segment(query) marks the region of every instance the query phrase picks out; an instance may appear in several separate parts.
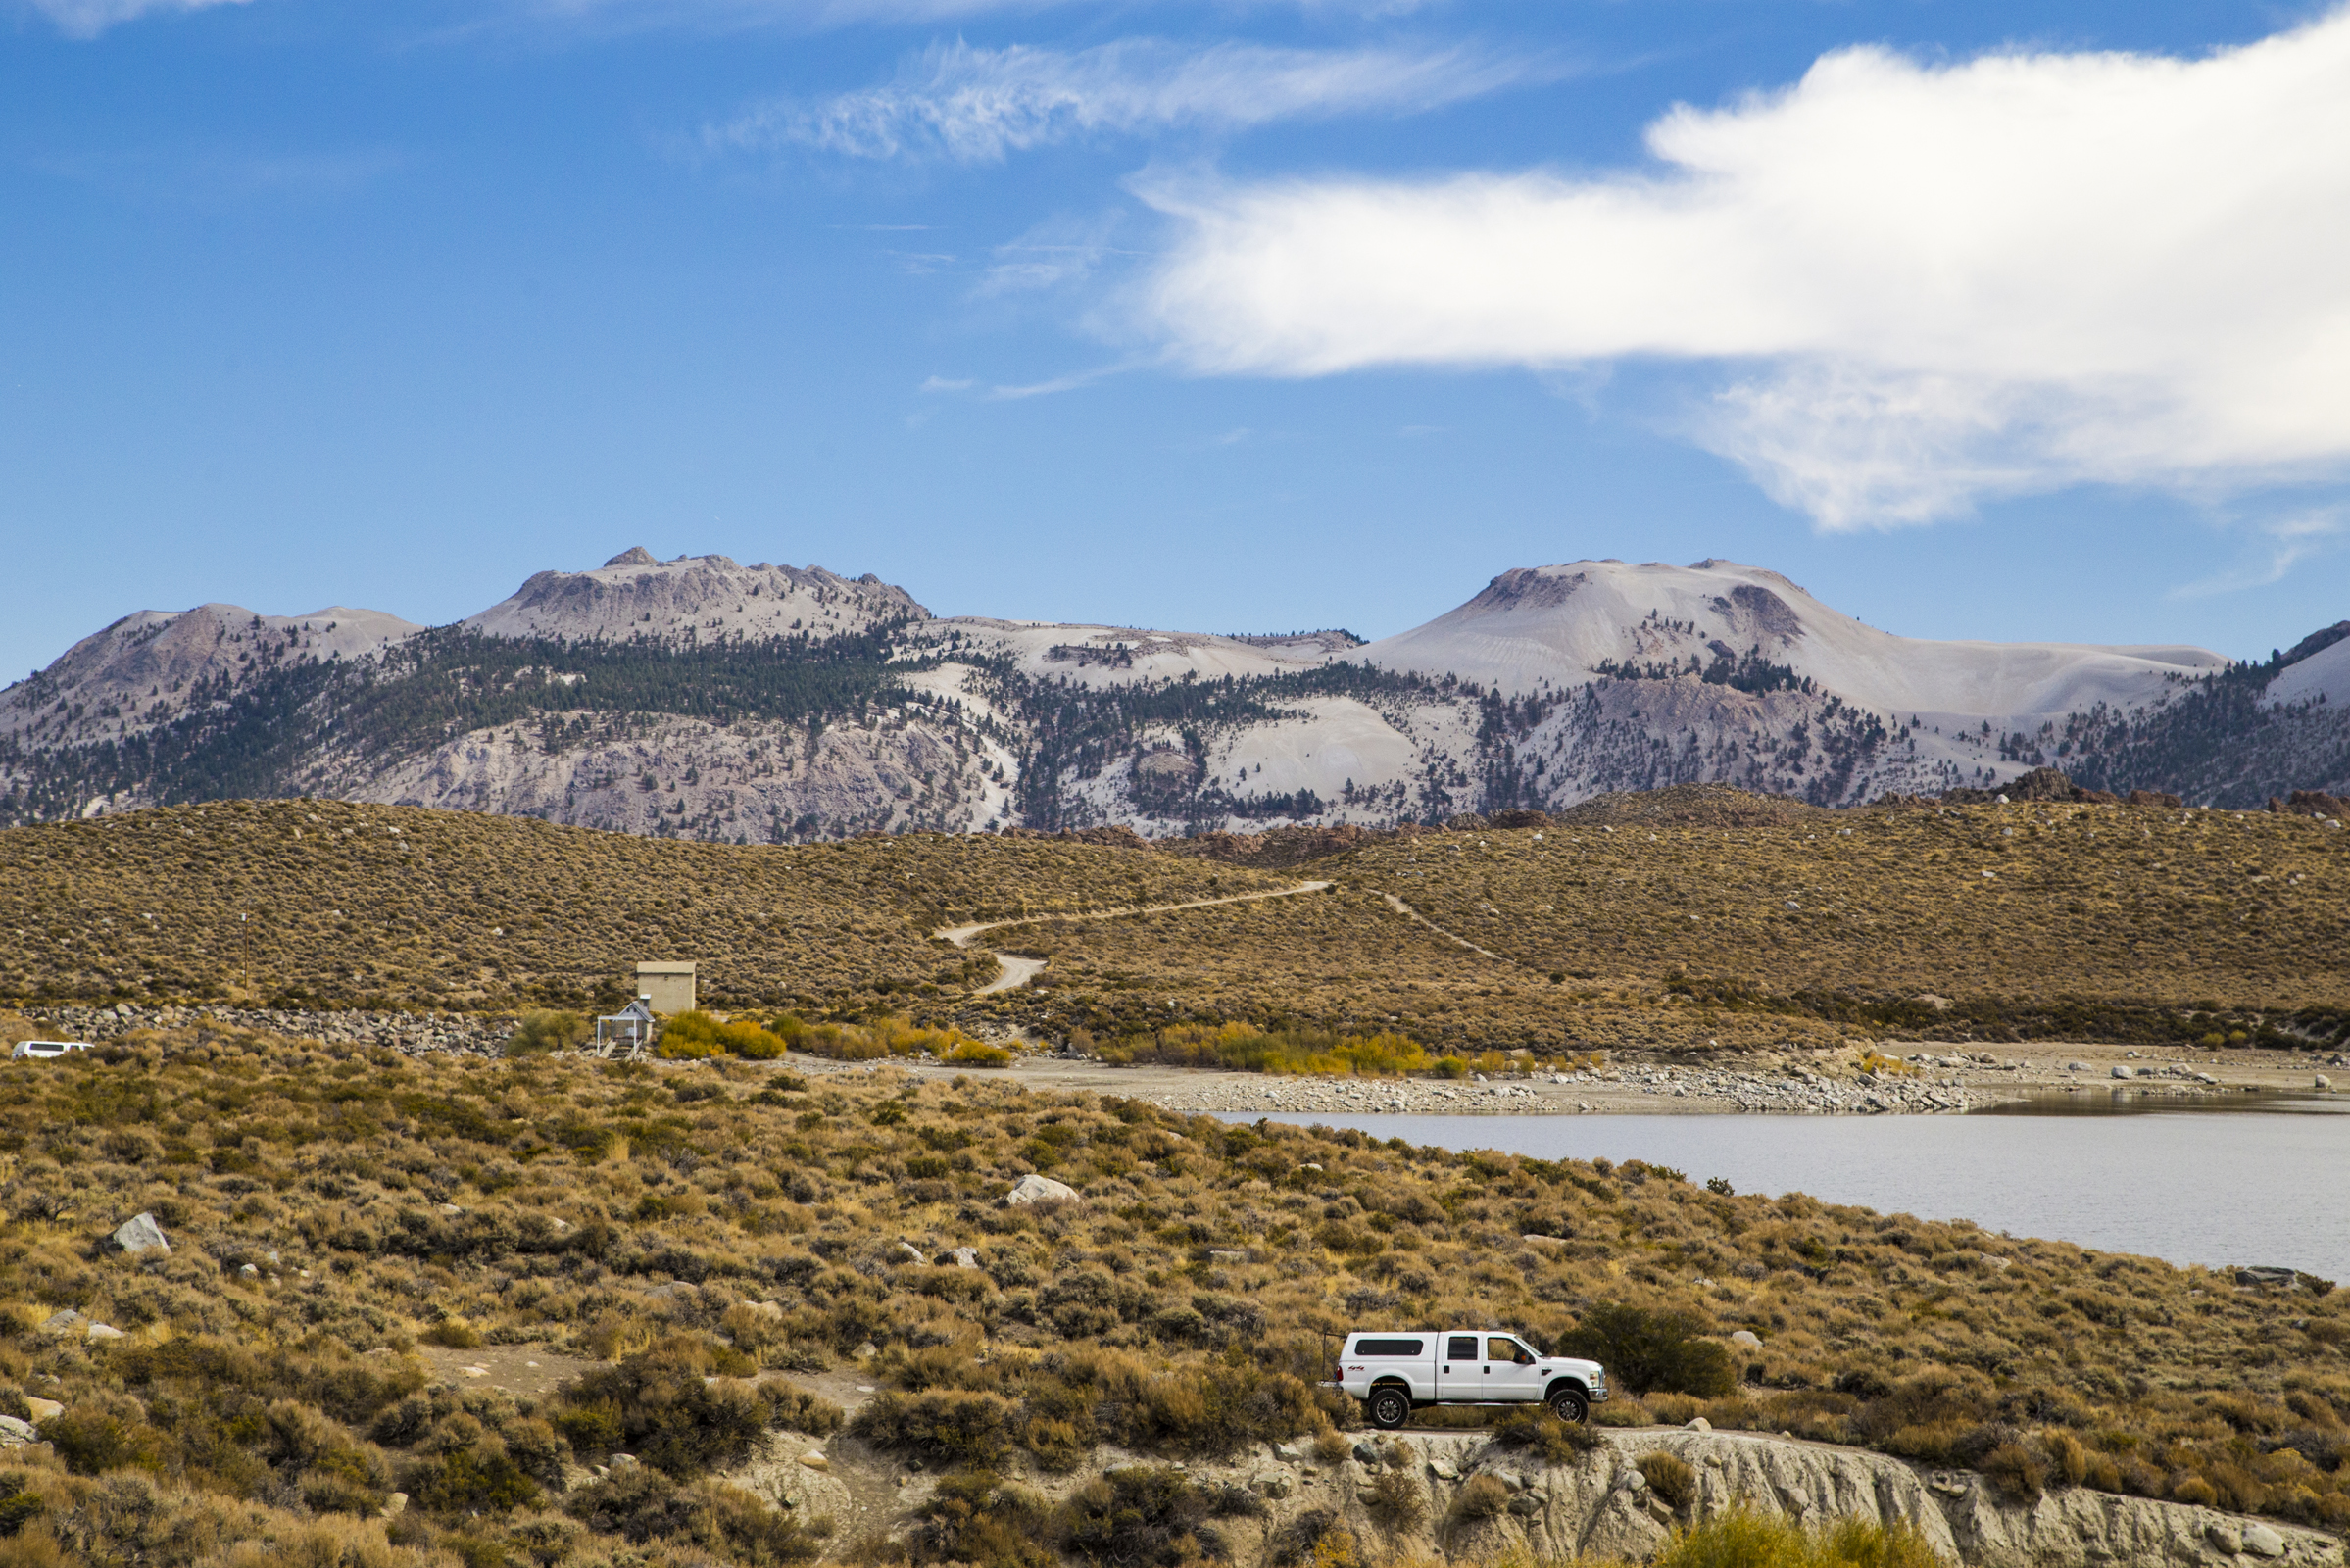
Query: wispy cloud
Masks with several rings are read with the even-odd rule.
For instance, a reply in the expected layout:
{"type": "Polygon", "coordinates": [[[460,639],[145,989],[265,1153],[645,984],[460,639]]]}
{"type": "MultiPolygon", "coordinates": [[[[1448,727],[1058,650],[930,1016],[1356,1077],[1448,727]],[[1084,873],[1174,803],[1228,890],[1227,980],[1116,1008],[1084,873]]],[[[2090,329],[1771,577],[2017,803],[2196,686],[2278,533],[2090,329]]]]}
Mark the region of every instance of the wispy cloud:
{"type": "Polygon", "coordinates": [[[1120,218],[1115,213],[1084,218],[1062,215],[1042,222],[1017,238],[995,248],[994,258],[977,290],[983,295],[1036,291],[1083,282],[1116,250],[1109,239],[1120,218]]]}
{"type": "Polygon", "coordinates": [[[2280,581],[2306,560],[2334,550],[2350,532],[2350,520],[2340,509],[2330,509],[2297,514],[2262,524],[2259,530],[2265,541],[2240,567],[2172,589],[2166,597],[2176,601],[2213,597],[2267,586],[2280,581]]]}
{"type": "Polygon", "coordinates": [[[93,38],[113,26],[152,14],[173,14],[201,10],[223,4],[244,4],[248,0],[29,0],[33,8],[48,18],[59,30],[72,38],[93,38]]]}
{"type": "MultiPolygon", "coordinates": [[[[805,30],[868,25],[934,24],[983,17],[1075,9],[1087,0],[508,0],[518,12],[541,22],[617,29],[667,27],[707,30],[776,26],[805,30]]],[[[1224,10],[1250,10],[1371,18],[1396,18],[1439,4],[1444,0],[1228,0],[1224,10]]]]}
{"type": "Polygon", "coordinates": [[[1310,50],[1229,42],[1199,48],[1153,38],[1132,38],[1074,52],[1024,46],[985,50],[959,42],[933,46],[889,83],[813,102],[766,105],[705,132],[712,147],[760,148],[800,145],[865,159],[939,157],[969,163],[998,161],[1016,151],[1093,134],[1141,134],[1180,127],[1237,129],[1289,119],[1363,114],[1414,115],[1561,73],[1544,61],[1467,48],[1310,50]]]}
{"type": "Polygon", "coordinates": [[[1118,362],[1065,374],[1035,383],[999,385],[992,387],[988,395],[993,401],[1017,401],[1074,391],[1134,368],[1130,362],[1118,362]]]}
{"type": "Polygon", "coordinates": [[[1483,172],[1428,181],[1359,178],[1146,183],[1142,193],[1175,221],[1177,238],[1140,296],[1140,330],[1199,373],[1319,375],[1377,366],[1570,368],[1640,359],[1710,363],[1720,379],[1684,429],[1743,466],[1768,492],[1833,529],[1915,522],[1962,513],[1982,498],[2092,481],[2175,487],[2208,495],[2350,469],[2350,12],[2256,43],[2190,60],[2127,54],[2008,53],[1941,67],[1869,47],[1826,56],[1795,85],[1713,111],[1677,109],[1649,128],[1654,167],[1599,178],[1483,172]]]}

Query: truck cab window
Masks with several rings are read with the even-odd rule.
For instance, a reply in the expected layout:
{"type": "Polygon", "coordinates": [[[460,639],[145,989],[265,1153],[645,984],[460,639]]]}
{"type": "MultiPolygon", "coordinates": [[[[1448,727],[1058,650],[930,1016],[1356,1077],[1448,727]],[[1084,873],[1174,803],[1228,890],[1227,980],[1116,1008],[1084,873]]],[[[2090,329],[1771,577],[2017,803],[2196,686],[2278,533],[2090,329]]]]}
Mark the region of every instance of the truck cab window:
{"type": "Polygon", "coordinates": [[[1449,1337],[1447,1344],[1446,1359],[1452,1361],[1474,1361],[1478,1359],[1476,1337],[1449,1337]]]}
{"type": "Polygon", "coordinates": [[[1532,1365],[1536,1359],[1532,1352],[1513,1339],[1497,1337],[1487,1340],[1487,1361],[1522,1365],[1532,1365]]]}

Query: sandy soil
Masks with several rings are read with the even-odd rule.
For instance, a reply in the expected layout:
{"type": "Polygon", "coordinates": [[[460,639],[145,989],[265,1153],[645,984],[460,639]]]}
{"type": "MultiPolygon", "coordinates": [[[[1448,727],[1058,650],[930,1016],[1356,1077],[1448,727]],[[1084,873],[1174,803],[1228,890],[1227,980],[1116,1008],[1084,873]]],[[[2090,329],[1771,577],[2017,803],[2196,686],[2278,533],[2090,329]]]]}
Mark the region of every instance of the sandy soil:
{"type": "Polygon", "coordinates": [[[519,1396],[543,1397],[567,1381],[600,1364],[551,1350],[547,1346],[534,1344],[488,1346],[460,1349],[419,1343],[416,1352],[429,1367],[434,1382],[460,1386],[482,1385],[519,1396]]]}

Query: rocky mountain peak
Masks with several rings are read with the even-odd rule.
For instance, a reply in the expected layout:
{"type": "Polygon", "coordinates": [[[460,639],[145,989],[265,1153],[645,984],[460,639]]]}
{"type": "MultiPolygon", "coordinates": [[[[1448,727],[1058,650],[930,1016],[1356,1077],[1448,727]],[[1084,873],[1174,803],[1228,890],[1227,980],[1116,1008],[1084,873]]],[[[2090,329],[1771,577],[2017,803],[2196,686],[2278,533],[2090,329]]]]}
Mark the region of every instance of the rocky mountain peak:
{"type": "Polygon", "coordinates": [[[609,640],[636,638],[675,642],[808,636],[818,640],[866,630],[880,623],[931,617],[908,593],[869,573],[854,581],[817,566],[799,568],[762,563],[746,566],[723,555],[682,556],[663,563],[637,546],[587,571],[547,570],[532,575],[514,595],[463,622],[486,635],[609,640]]]}

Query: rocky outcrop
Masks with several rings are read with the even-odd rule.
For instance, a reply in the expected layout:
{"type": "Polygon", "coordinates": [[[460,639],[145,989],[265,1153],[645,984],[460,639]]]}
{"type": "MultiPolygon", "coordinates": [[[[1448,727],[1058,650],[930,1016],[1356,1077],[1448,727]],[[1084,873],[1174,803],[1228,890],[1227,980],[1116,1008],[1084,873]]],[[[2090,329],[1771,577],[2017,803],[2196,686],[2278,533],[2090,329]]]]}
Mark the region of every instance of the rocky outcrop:
{"type": "Polygon", "coordinates": [[[869,573],[853,580],[813,565],[804,569],[762,563],[748,567],[718,554],[661,562],[637,546],[589,571],[539,571],[508,599],[464,622],[492,636],[619,640],[638,638],[657,643],[803,636],[818,640],[897,622],[930,618],[908,593],[869,573]]]}
{"type": "Polygon", "coordinates": [[[1975,1568],[2088,1568],[2116,1564],[2339,1564],[2343,1544],[2326,1533],[2181,1504],[2067,1488],[2026,1502],[2002,1499],[1974,1472],[1935,1470],[1878,1453],[1750,1434],[1652,1429],[1604,1433],[1602,1447],[1575,1463],[1547,1467],[1528,1454],[1495,1447],[1482,1433],[1398,1435],[1378,1442],[1401,1466],[1349,1459],[1332,1467],[1279,1460],[1271,1449],[1238,1468],[1261,1496],[1283,1492],[1265,1525],[1269,1540],[1300,1514],[1331,1508],[1365,1540],[1386,1542],[1411,1554],[1492,1558],[1513,1550],[1555,1561],[1587,1556],[1643,1561],[1661,1549],[1674,1526],[1741,1506],[1780,1512],[1809,1526],[1855,1518],[1914,1528],[1947,1560],[1975,1568]],[[1423,1520],[1408,1530],[1390,1533],[1372,1516],[1371,1484],[1382,1467],[1402,1470],[1423,1493],[1423,1520]],[[1695,1495],[1678,1511],[1656,1498],[1638,1468],[1640,1457],[1662,1450],[1684,1461],[1695,1475],[1695,1495]],[[1457,1500],[1479,1475],[1494,1477],[1509,1494],[1502,1511],[1475,1521],[1455,1518],[1457,1500]]]}

